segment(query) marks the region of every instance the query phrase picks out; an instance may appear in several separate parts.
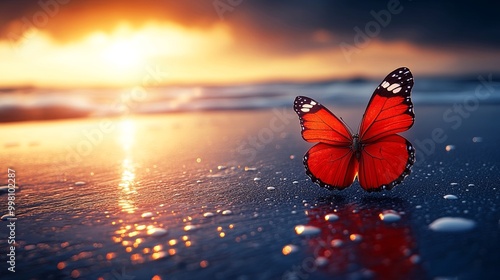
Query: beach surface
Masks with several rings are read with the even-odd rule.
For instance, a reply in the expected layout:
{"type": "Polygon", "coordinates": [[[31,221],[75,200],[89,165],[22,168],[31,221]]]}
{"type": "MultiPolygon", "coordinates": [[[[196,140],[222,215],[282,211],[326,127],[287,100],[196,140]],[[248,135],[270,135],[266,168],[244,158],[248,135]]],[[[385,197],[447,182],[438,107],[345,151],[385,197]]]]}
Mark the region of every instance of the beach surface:
{"type": "MultiPolygon", "coordinates": [[[[1,124],[1,183],[7,187],[8,173],[14,173],[18,187],[15,191],[15,273],[8,271],[9,233],[7,216],[0,227],[1,279],[395,279],[493,279],[500,273],[500,161],[499,104],[481,104],[456,111],[454,103],[435,105],[415,105],[416,119],[414,127],[403,135],[414,144],[417,161],[409,177],[392,191],[369,193],[362,190],[357,182],[344,191],[328,191],[312,183],[305,174],[302,157],[311,145],[301,139],[299,120],[292,110],[291,106],[254,110],[233,110],[14,123],[1,124]]],[[[337,106],[325,104],[355,129],[364,109],[364,105],[337,106]]],[[[4,189],[0,196],[0,215],[8,214],[8,192],[4,189]]]]}

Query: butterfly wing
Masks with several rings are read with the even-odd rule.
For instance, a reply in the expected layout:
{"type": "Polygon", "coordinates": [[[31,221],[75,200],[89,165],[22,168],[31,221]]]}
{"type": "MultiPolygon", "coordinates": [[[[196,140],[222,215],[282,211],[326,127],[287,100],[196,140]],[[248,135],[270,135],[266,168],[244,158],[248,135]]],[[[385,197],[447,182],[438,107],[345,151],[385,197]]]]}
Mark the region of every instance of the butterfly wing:
{"type": "Polygon", "coordinates": [[[305,140],[309,142],[321,142],[311,148],[304,157],[304,163],[308,176],[315,182],[321,186],[330,189],[343,189],[351,185],[357,172],[358,162],[351,147],[352,143],[352,135],[346,125],[332,113],[318,102],[310,98],[301,96],[295,98],[294,109],[299,117],[302,129],[302,135],[305,140]]]}
{"type": "Polygon", "coordinates": [[[309,142],[319,142],[339,146],[349,146],[352,142],[352,135],[346,125],[338,118],[326,108],[318,102],[310,98],[302,96],[297,96],[294,102],[294,109],[299,117],[302,130],[302,137],[309,142]]]}
{"type": "Polygon", "coordinates": [[[361,141],[368,142],[372,142],[383,137],[405,131],[413,125],[415,116],[413,110],[413,105],[411,101],[410,95],[413,84],[413,76],[408,68],[403,67],[395,70],[389,74],[375,90],[368,104],[360,126],[359,135],[361,141]]]}
{"type": "Polygon", "coordinates": [[[304,156],[304,164],[306,168],[306,172],[313,182],[314,182],[325,188],[332,190],[334,189],[341,190],[351,185],[353,182],[357,173],[358,167],[358,161],[350,147],[346,147],[334,146],[322,143],[314,145],[304,156]]]}
{"type": "Polygon", "coordinates": [[[365,145],[362,149],[359,159],[359,170],[358,179],[361,186],[368,191],[378,191],[384,189],[390,190],[396,185],[402,182],[405,177],[410,174],[410,169],[415,160],[415,151],[411,143],[402,136],[394,134],[381,138],[374,142],[365,145]]]}
{"type": "Polygon", "coordinates": [[[411,167],[415,160],[415,151],[410,142],[403,137],[395,134],[408,130],[414,123],[414,113],[410,95],[413,84],[413,77],[408,68],[403,67],[395,70],[388,75],[376,89],[370,100],[362,120],[359,133],[361,147],[358,178],[361,186],[367,191],[377,191],[383,189],[390,189],[401,182],[410,172],[411,167]]]}

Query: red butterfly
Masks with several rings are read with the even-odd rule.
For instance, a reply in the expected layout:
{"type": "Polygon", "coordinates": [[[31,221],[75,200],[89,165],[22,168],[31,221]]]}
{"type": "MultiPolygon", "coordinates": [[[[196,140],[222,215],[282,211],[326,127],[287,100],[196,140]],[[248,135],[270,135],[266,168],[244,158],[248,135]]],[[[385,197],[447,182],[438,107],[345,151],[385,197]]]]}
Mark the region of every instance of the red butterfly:
{"type": "Polygon", "coordinates": [[[415,160],[415,150],[409,141],[396,133],[408,130],[414,123],[414,113],[410,95],[413,84],[413,76],[408,68],[403,67],[395,70],[389,74],[375,90],[369,102],[360,125],[359,133],[353,134],[342,120],[337,117],[326,108],[311,98],[299,96],[294,100],[294,109],[299,117],[302,129],[302,137],[309,142],[319,142],[308,151],[304,157],[304,163],[308,176],[316,183],[325,188],[341,190],[351,185],[357,176],[361,187],[367,191],[379,191],[383,189],[391,189],[402,181],[410,173],[410,169],[415,160]]]}

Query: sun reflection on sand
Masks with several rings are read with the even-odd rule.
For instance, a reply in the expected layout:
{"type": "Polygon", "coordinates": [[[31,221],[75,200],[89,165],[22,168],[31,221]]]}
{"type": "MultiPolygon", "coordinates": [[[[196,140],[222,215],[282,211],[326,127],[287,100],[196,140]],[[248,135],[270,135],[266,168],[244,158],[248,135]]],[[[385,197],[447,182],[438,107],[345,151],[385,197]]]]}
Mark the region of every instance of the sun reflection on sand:
{"type": "Polygon", "coordinates": [[[119,135],[120,139],[119,140],[121,145],[127,156],[129,156],[129,153],[134,143],[136,130],[136,124],[133,120],[129,119],[123,119],[119,124],[119,135]]]}
{"type": "MultiPolygon", "coordinates": [[[[139,264],[151,260],[158,260],[175,254],[175,250],[173,251],[166,247],[171,244],[166,241],[162,244],[150,239],[152,237],[159,237],[165,235],[167,231],[162,224],[157,222],[155,218],[159,214],[153,211],[149,212],[138,213],[139,208],[136,201],[136,197],[139,191],[136,176],[136,165],[132,157],[132,153],[136,136],[136,123],[131,119],[124,119],[118,124],[119,129],[118,140],[123,151],[124,156],[122,161],[120,182],[118,184],[118,205],[122,213],[117,220],[112,222],[112,225],[119,227],[113,233],[112,240],[124,247],[125,253],[129,255],[129,259],[132,264],[139,264]]],[[[106,255],[106,259],[111,260],[115,258],[120,253],[110,252],[106,255]]]]}
{"type": "Polygon", "coordinates": [[[118,203],[124,213],[125,212],[131,214],[133,214],[137,209],[134,203],[133,197],[137,192],[135,184],[135,177],[134,168],[132,165],[131,160],[127,158],[123,160],[123,170],[121,180],[119,184],[120,191],[121,191],[118,203]]]}

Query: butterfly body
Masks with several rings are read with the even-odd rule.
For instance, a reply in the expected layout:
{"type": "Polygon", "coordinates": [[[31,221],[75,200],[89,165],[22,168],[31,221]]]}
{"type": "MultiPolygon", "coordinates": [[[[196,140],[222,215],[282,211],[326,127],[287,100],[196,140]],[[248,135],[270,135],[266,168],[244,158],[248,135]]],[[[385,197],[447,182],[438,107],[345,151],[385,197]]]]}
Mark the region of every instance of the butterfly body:
{"type": "Polygon", "coordinates": [[[408,130],[413,125],[414,119],[413,105],[410,96],[413,80],[411,72],[407,68],[403,67],[395,70],[388,75],[377,88],[371,97],[360,125],[358,133],[353,134],[343,121],[318,102],[308,97],[299,96],[295,99],[294,108],[299,117],[302,129],[302,136],[306,141],[318,143],[309,150],[304,157],[305,172],[317,183],[324,188],[341,190],[351,185],[357,177],[361,187],[368,191],[378,191],[384,189],[391,189],[398,184],[410,173],[410,169],[415,160],[415,151],[410,142],[396,133],[408,130]]]}
{"type": "Polygon", "coordinates": [[[359,135],[357,134],[355,134],[352,136],[353,140],[351,147],[352,151],[353,150],[356,157],[357,158],[359,159],[360,155],[360,152],[362,148],[362,144],[359,140],[359,135]]]}

